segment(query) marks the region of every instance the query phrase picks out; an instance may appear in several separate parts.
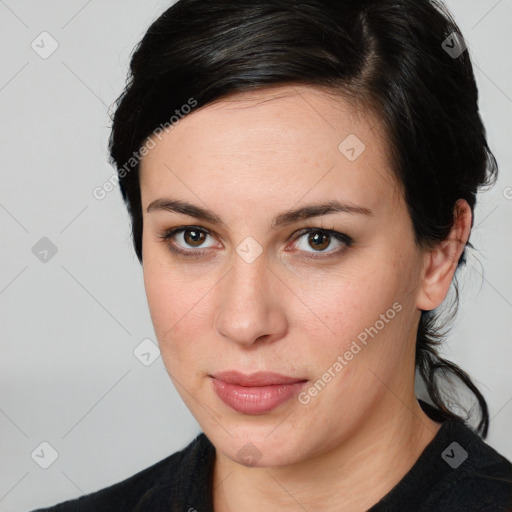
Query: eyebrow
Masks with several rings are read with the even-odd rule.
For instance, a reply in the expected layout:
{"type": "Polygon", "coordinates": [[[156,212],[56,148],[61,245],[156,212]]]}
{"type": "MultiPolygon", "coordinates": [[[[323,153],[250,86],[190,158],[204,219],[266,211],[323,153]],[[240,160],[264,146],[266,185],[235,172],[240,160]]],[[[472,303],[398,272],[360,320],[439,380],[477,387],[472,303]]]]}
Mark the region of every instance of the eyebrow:
{"type": "MultiPolygon", "coordinates": [[[[312,204],[297,208],[279,214],[272,220],[271,229],[287,225],[292,224],[298,221],[311,218],[334,213],[346,213],[353,214],[374,215],[370,209],[346,203],[342,203],[336,200],[332,200],[327,202],[318,204],[312,204]]],[[[153,211],[163,211],[179,213],[215,224],[225,226],[221,218],[208,209],[181,200],[162,198],[154,201],[148,206],[147,211],[149,213],[153,211]]]]}

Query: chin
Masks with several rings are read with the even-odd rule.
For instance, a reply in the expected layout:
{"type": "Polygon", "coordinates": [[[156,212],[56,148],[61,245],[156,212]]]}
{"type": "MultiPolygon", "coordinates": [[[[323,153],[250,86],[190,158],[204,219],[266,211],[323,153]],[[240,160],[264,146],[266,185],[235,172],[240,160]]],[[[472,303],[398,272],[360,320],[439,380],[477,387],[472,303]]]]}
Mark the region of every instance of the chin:
{"type": "Polygon", "coordinates": [[[267,424],[263,427],[246,427],[235,431],[226,429],[232,436],[223,431],[216,429],[212,436],[205,431],[208,437],[219,451],[227,457],[238,464],[248,467],[281,467],[296,463],[305,457],[304,442],[294,436],[294,432],[290,433],[285,430],[278,434],[279,427],[273,432],[274,427],[267,424]]]}

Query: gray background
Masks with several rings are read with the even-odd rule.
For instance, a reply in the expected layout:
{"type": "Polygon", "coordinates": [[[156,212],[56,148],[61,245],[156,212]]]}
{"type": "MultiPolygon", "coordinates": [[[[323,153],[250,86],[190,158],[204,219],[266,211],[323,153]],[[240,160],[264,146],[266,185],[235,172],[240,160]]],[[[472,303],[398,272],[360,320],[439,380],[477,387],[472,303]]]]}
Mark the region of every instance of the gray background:
{"type": "MultiPolygon", "coordinates": [[[[99,202],[91,193],[114,173],[107,162],[108,108],[123,88],[130,52],[153,20],[171,4],[167,1],[85,0],[52,1],[0,0],[0,109],[1,117],[0,260],[0,511],[23,511],[81,495],[120,481],[185,446],[201,429],[183,404],[165,372],[160,356],[143,356],[153,362],[147,367],[132,353],[144,339],[155,340],[144,292],[141,269],[132,249],[128,218],[117,188],[99,202]],[[43,59],[40,54],[51,49],[49,36],[37,37],[46,30],[59,45],[52,55],[43,59]],[[58,457],[46,470],[39,466],[51,463],[52,452],[40,443],[47,442],[58,452],[58,457]],[[48,241],[39,241],[46,236],[58,250],[53,256],[48,241]]],[[[478,250],[461,277],[463,299],[457,321],[444,354],[467,370],[477,380],[489,403],[492,422],[488,443],[512,460],[512,392],[510,380],[512,311],[512,190],[511,153],[512,117],[511,0],[449,0],[473,56],[481,97],[481,109],[491,145],[501,167],[501,175],[494,189],[481,195],[471,240],[478,250]]]]}

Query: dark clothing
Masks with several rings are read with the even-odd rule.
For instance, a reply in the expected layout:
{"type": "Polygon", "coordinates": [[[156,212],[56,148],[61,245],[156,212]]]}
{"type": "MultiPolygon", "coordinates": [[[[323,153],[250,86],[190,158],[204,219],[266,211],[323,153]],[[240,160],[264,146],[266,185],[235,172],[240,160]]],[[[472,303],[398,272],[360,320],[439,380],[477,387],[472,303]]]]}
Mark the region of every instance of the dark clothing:
{"type": "MultiPolygon", "coordinates": [[[[443,423],[437,434],[402,480],[369,511],[373,512],[512,512],[512,465],[461,422],[449,420],[443,423]]],[[[211,483],[215,449],[205,434],[201,433],[187,447],[121,482],[88,495],[34,512],[91,512],[96,511],[117,512],[213,512],[211,483]]]]}

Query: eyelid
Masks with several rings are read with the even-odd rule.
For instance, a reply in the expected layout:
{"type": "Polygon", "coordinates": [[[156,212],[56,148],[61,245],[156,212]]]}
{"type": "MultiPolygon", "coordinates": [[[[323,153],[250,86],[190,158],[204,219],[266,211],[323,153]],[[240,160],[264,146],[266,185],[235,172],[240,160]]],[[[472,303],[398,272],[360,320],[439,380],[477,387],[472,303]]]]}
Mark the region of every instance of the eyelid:
{"type": "MultiPolygon", "coordinates": [[[[318,251],[298,251],[309,255],[303,257],[307,259],[325,259],[340,254],[353,244],[353,240],[349,236],[333,229],[328,229],[320,227],[308,226],[293,233],[289,240],[296,241],[306,234],[313,232],[318,232],[329,235],[345,245],[344,247],[326,252],[318,251]]],[[[166,242],[172,252],[191,258],[198,258],[208,253],[210,248],[202,249],[183,249],[175,244],[171,240],[175,235],[188,230],[195,230],[203,233],[209,236],[214,236],[209,229],[193,225],[185,225],[176,227],[162,232],[158,237],[164,242],[166,242]]]]}

